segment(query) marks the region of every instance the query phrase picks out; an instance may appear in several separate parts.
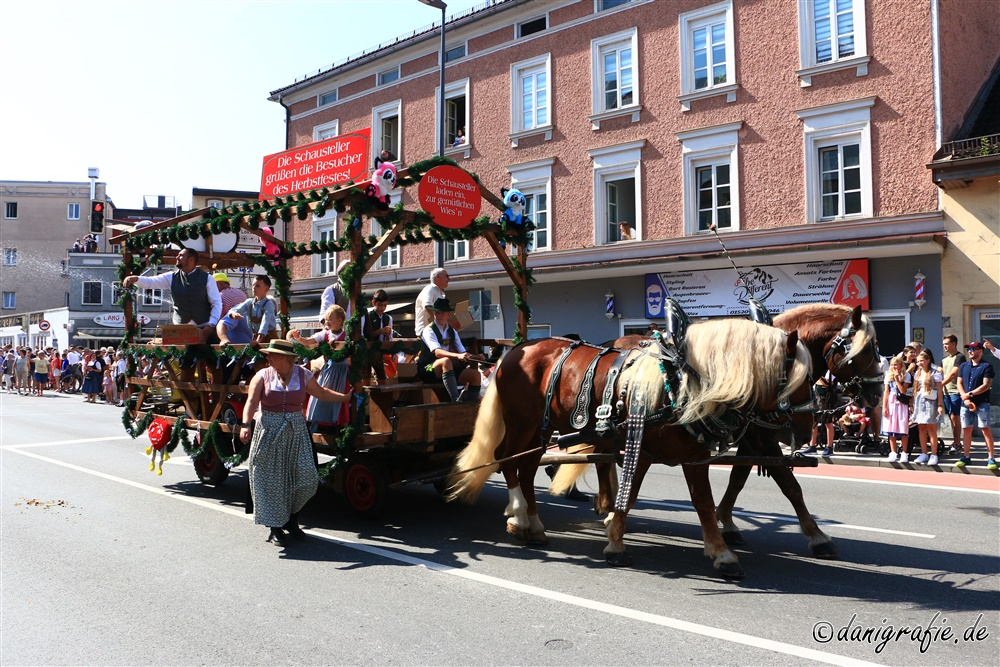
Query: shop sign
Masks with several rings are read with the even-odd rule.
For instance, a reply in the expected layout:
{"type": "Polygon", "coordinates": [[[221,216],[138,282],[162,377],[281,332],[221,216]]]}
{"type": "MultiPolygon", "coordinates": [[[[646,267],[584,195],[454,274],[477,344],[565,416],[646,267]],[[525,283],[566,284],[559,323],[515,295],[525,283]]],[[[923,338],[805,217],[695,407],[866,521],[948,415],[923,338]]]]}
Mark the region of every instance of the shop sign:
{"type": "Polygon", "coordinates": [[[645,284],[645,314],[648,319],[663,319],[663,298],[670,297],[677,301],[688,315],[694,317],[742,316],[749,314],[749,296],[762,302],[771,314],[775,315],[800,305],[823,302],[852,306],[859,305],[866,311],[870,309],[869,260],[860,259],[754,267],[741,270],[741,276],[737,277],[731,268],[727,269],[647,274],[645,284]]]}
{"type": "Polygon", "coordinates": [[[370,127],[264,157],[259,198],[262,200],[342,184],[352,180],[358,181],[368,173],[370,127]]]}
{"type": "Polygon", "coordinates": [[[443,227],[457,229],[467,227],[478,215],[481,208],[482,198],[479,186],[473,178],[463,169],[448,165],[441,165],[431,169],[421,178],[418,189],[418,198],[422,209],[430,214],[436,224],[443,227]]]}
{"type": "MultiPolygon", "coordinates": [[[[105,313],[94,317],[94,322],[100,326],[112,328],[125,328],[126,321],[123,313],[105,313]]],[[[152,321],[147,315],[137,315],[136,318],[142,325],[148,324],[152,321]]]]}

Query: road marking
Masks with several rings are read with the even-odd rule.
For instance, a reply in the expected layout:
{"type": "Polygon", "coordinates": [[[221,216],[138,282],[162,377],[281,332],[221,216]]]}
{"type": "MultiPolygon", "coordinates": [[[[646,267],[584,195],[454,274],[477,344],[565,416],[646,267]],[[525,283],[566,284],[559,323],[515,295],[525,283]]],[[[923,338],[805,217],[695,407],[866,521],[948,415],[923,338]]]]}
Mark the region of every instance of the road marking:
{"type": "MultiPolygon", "coordinates": [[[[807,648],[732,631],[614,605],[507,580],[430,561],[414,556],[307,529],[306,533],[320,539],[345,547],[394,561],[425,568],[432,571],[530,595],[536,597],[703,636],[832,665],[878,665],[872,663],[814,649],[807,648]]],[[[222,506],[208,501],[136,482],[15,448],[9,447],[8,451],[135,488],[216,511],[245,520],[252,520],[252,516],[245,514],[244,509],[222,506]]]]}
{"type": "MultiPolygon", "coordinates": [[[[818,520],[817,524],[824,527],[840,528],[904,536],[934,539],[935,535],[870,527],[818,520]]],[[[774,514],[740,511],[733,511],[732,515],[750,518],[767,519],[792,523],[798,523],[797,517],[774,514]]],[[[638,504],[658,506],[694,511],[693,506],[689,504],[660,501],[643,500],[639,499],[638,504]]]]}
{"type": "Polygon", "coordinates": [[[10,445],[6,445],[0,446],[0,449],[7,450],[13,448],[23,448],[78,444],[98,442],[126,440],[130,440],[131,436],[115,436],[69,440],[29,443],[10,445]]]}
{"type": "MultiPolygon", "coordinates": [[[[801,478],[867,483],[918,488],[927,490],[931,489],[985,494],[1000,495],[1000,489],[973,488],[932,483],[902,482],[862,478],[843,477],[810,473],[805,473],[801,478]]],[[[988,483],[996,483],[993,477],[978,475],[969,475],[977,479],[981,477],[988,483]]],[[[936,473],[941,474],[954,475],[963,480],[967,479],[954,473],[936,473]]]]}

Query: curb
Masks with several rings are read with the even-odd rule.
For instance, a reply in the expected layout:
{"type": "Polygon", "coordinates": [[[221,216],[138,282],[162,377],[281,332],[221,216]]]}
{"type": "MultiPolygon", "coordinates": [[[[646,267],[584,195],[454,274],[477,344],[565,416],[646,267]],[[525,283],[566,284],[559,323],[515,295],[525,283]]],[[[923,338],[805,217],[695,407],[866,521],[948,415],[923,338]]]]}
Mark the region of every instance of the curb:
{"type": "Polygon", "coordinates": [[[994,477],[1000,477],[1000,470],[987,470],[985,459],[981,461],[974,460],[972,464],[960,468],[949,462],[944,462],[932,467],[924,465],[917,466],[911,463],[887,462],[882,458],[839,455],[835,454],[829,457],[815,456],[819,461],[820,465],[840,465],[884,468],[902,470],[911,470],[919,472],[926,471],[967,475],[986,475],[994,477]]]}

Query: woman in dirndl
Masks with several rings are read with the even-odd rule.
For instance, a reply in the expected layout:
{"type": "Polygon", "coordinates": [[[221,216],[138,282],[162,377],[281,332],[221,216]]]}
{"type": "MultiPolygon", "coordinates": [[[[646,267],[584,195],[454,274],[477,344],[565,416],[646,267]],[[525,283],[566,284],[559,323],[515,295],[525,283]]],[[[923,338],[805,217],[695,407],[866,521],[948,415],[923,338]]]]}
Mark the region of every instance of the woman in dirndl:
{"type": "Polygon", "coordinates": [[[885,380],[882,409],[883,419],[883,427],[888,436],[891,451],[886,461],[892,463],[898,461],[903,464],[908,462],[908,444],[910,409],[910,397],[907,392],[912,382],[912,377],[906,370],[906,364],[903,356],[899,355],[892,358],[885,380]],[[901,443],[897,449],[897,439],[901,443]]]}
{"type": "Polygon", "coordinates": [[[937,423],[944,415],[943,393],[942,388],[943,376],[940,368],[934,366],[932,353],[927,349],[923,349],[917,356],[918,369],[914,377],[913,420],[918,426],[918,435],[922,454],[913,462],[917,464],[934,466],[938,464],[938,442],[937,423]],[[930,452],[928,455],[928,440],[930,440],[930,452]]]}
{"type": "Polygon", "coordinates": [[[269,366],[259,371],[251,381],[239,436],[242,442],[247,443],[251,438],[250,421],[256,419],[249,455],[250,485],[253,504],[254,522],[269,527],[268,541],[284,547],[289,539],[303,539],[306,535],[298,525],[297,514],[317,491],[319,479],[310,438],[302,412],[307,395],[331,402],[342,403],[349,400],[351,394],[336,392],[319,386],[311,372],[295,364],[297,356],[292,342],[276,339],[260,350],[266,355],[269,366]]]}
{"type": "Polygon", "coordinates": [[[85,377],[81,391],[86,395],[85,402],[95,403],[97,396],[103,392],[102,382],[103,380],[104,362],[101,356],[93,351],[87,351],[84,356],[83,365],[85,377]]]}
{"type": "MultiPolygon", "coordinates": [[[[326,309],[323,317],[324,329],[310,337],[302,337],[298,330],[290,330],[287,338],[301,344],[308,349],[314,349],[324,342],[328,344],[344,340],[346,335],[344,328],[347,313],[341,306],[334,304],[326,309]]],[[[349,404],[345,403],[336,404],[311,397],[307,408],[306,419],[312,426],[344,426],[350,422],[349,404]]],[[[317,380],[320,386],[339,392],[351,392],[348,377],[349,364],[347,360],[335,361],[327,359],[318,373],[317,380]]]]}

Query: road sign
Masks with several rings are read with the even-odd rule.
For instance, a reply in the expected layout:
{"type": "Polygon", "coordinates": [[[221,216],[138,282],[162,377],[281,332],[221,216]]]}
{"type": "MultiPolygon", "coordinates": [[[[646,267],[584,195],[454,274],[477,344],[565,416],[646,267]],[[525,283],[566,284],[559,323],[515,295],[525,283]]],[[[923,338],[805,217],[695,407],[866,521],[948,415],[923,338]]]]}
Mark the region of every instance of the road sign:
{"type": "Polygon", "coordinates": [[[51,323],[47,320],[42,319],[38,323],[38,327],[39,331],[44,332],[48,332],[51,328],[51,323]]]}

